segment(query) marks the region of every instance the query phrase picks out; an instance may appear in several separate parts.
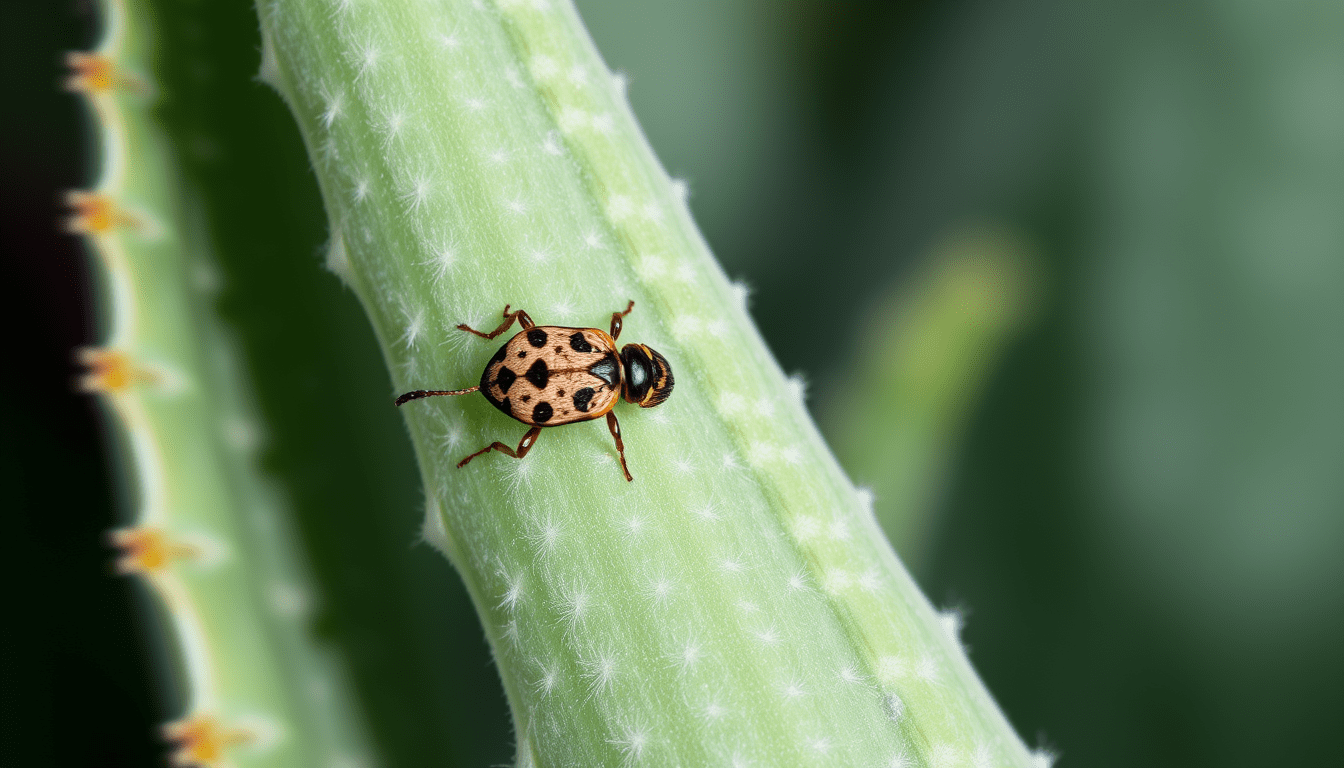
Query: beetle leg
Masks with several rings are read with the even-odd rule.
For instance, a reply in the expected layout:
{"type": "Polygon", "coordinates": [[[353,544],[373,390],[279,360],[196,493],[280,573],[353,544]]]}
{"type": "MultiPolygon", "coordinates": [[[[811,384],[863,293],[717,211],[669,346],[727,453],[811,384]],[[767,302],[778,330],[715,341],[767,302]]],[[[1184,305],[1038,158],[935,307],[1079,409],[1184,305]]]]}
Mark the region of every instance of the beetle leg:
{"type": "Polygon", "coordinates": [[[616,312],[612,314],[610,330],[610,334],[614,341],[618,338],[622,329],[622,318],[627,315],[632,311],[635,302],[631,300],[624,312],[616,312]]]}
{"type": "Polygon", "coordinates": [[[619,454],[622,470],[627,481],[632,481],[633,479],[628,469],[624,452],[623,440],[621,436],[619,423],[615,414],[609,411],[607,414],[607,422],[611,433],[615,441],[619,454]]]}
{"type": "Polygon", "coordinates": [[[533,446],[542,428],[539,426],[535,426],[527,432],[519,443],[516,450],[502,443],[497,441],[483,449],[466,457],[456,465],[459,469],[475,458],[492,450],[498,451],[516,459],[522,459],[533,446]]]}
{"type": "Polygon", "coordinates": [[[517,319],[524,330],[532,328],[534,324],[529,315],[521,309],[510,313],[510,306],[506,305],[503,314],[504,320],[497,328],[488,333],[482,332],[469,327],[465,324],[456,325],[458,329],[466,331],[486,339],[492,339],[498,336],[510,328],[517,319]]]}

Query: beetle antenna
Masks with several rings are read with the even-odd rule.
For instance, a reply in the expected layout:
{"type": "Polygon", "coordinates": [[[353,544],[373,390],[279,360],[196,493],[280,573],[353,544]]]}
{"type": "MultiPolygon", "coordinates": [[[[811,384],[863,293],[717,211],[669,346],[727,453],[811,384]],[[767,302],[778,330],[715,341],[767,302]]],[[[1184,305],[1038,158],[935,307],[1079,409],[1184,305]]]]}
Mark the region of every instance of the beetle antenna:
{"type": "Polygon", "coordinates": [[[410,401],[433,396],[453,396],[467,394],[478,391],[480,386],[475,386],[465,389],[445,391],[435,390],[419,390],[408,392],[399,396],[395,402],[396,407],[410,401]]]}

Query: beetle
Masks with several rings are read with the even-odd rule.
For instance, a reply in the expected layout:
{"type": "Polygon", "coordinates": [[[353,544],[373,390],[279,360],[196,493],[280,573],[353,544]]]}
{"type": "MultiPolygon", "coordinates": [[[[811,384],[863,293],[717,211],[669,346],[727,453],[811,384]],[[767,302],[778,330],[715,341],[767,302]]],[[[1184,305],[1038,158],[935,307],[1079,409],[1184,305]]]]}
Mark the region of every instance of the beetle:
{"type": "Polygon", "coordinates": [[[460,323],[457,328],[489,340],[496,338],[518,322],[522,328],[488,361],[477,386],[458,390],[418,390],[404,393],[395,400],[396,407],[424,397],[465,395],[479,390],[492,405],[511,417],[531,427],[514,449],[497,441],[458,462],[458,469],[473,459],[494,449],[519,460],[530,451],[542,429],[605,417],[620,458],[621,468],[627,481],[633,481],[627,466],[619,423],[612,409],[620,397],[647,409],[663,403],[673,391],[674,379],[668,359],[645,344],[627,344],[618,351],[616,341],[622,330],[622,319],[632,311],[635,303],[632,299],[625,310],[612,314],[609,333],[596,328],[537,326],[525,311],[504,307],[502,324],[487,334],[460,323]]]}

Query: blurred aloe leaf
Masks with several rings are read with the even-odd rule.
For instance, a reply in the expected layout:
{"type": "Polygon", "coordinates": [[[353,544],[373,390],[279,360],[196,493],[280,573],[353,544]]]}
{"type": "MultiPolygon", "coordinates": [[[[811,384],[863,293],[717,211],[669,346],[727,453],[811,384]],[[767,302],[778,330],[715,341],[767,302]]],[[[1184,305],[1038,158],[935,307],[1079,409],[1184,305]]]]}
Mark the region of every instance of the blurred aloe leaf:
{"type": "Polygon", "coordinates": [[[69,53],[67,88],[82,95],[93,117],[100,162],[96,181],[86,190],[69,192],[67,230],[81,236],[102,280],[106,337],[78,354],[87,370],[79,386],[99,396],[122,454],[129,509],[109,539],[120,551],[116,570],[136,577],[153,594],[176,699],[162,730],[176,765],[214,765],[228,752],[234,763],[247,766],[311,766],[370,761],[360,714],[349,695],[341,657],[311,629],[314,596],[303,549],[298,546],[283,497],[258,468],[255,451],[264,439],[232,341],[211,307],[219,282],[194,187],[179,174],[169,137],[152,106],[159,90],[152,64],[158,45],[149,14],[141,3],[104,4],[104,36],[93,51],[69,53]]]}
{"type": "Polygon", "coordinates": [[[918,275],[901,283],[855,332],[855,365],[830,394],[824,419],[839,458],[855,481],[872,487],[878,520],[904,561],[917,572],[925,557],[936,497],[947,479],[950,456],[989,377],[999,362],[1004,348],[1031,318],[1039,288],[1040,274],[1019,236],[981,226],[959,228],[936,245],[918,275]]]}
{"type": "Polygon", "coordinates": [[[269,91],[254,80],[259,42],[254,9],[245,5],[152,3],[157,46],[154,52],[155,117],[174,140],[165,148],[200,195],[200,227],[216,258],[218,283],[216,306],[250,372],[264,437],[257,453],[262,466],[278,480],[295,513],[295,527],[309,559],[316,590],[312,628],[345,658],[376,748],[387,765],[438,763],[479,765],[502,761],[511,752],[502,695],[475,617],[455,575],[436,553],[417,542],[422,515],[413,462],[395,413],[386,408],[387,375],[365,320],[338,281],[322,276],[315,246],[325,238],[324,218],[293,123],[269,91]]]}

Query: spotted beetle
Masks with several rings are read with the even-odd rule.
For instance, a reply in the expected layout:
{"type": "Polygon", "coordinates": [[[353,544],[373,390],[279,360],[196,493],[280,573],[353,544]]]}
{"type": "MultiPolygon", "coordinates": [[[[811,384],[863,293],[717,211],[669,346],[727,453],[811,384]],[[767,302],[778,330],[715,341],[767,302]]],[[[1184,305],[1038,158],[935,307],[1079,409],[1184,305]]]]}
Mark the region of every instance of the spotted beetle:
{"type": "Polygon", "coordinates": [[[631,482],[618,420],[612,409],[619,397],[645,408],[657,406],[668,398],[675,382],[668,360],[645,344],[627,344],[617,352],[616,340],[622,331],[622,319],[633,310],[633,299],[624,311],[612,314],[609,334],[599,329],[535,325],[526,311],[504,308],[502,324],[487,334],[460,323],[456,328],[492,340],[518,322],[522,328],[488,362],[477,386],[458,390],[416,390],[398,396],[395,405],[431,396],[454,396],[480,391],[491,404],[513,418],[531,427],[515,449],[497,441],[465,458],[456,465],[461,468],[476,457],[494,450],[520,460],[529,452],[542,428],[596,419],[605,415],[617,448],[625,479],[631,482]]]}

